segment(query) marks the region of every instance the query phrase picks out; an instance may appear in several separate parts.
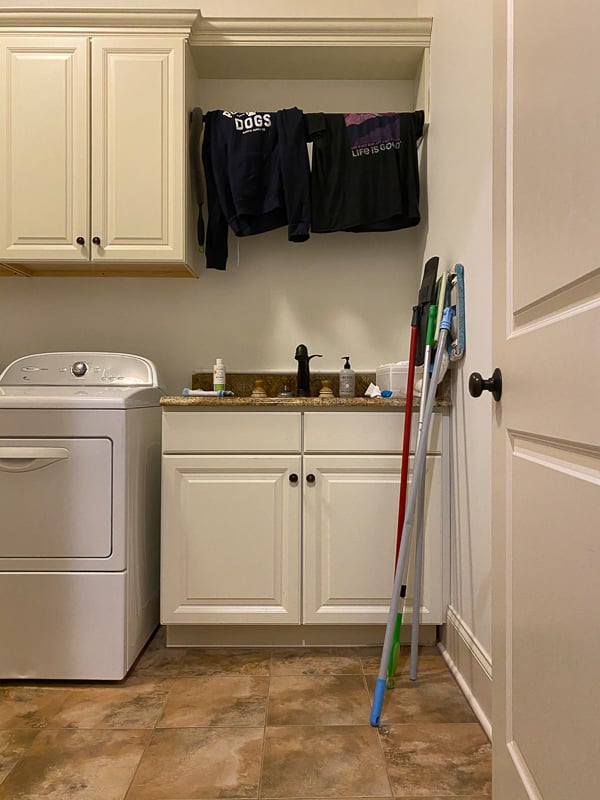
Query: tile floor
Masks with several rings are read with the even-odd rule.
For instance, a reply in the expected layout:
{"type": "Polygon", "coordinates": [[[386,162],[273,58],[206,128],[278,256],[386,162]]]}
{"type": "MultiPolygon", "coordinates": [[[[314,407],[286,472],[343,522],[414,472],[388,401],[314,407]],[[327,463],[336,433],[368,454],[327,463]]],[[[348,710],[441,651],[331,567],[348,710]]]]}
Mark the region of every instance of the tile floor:
{"type": "Polygon", "coordinates": [[[0,682],[0,800],[214,800],[226,798],[341,800],[400,798],[488,800],[491,795],[491,750],[487,739],[436,648],[422,648],[417,682],[407,680],[407,649],[402,652],[396,689],[386,692],[379,730],[369,726],[372,692],[379,666],[379,648],[293,649],[166,649],[163,630],[159,630],[125,680],[112,683],[83,683],[0,682]]]}

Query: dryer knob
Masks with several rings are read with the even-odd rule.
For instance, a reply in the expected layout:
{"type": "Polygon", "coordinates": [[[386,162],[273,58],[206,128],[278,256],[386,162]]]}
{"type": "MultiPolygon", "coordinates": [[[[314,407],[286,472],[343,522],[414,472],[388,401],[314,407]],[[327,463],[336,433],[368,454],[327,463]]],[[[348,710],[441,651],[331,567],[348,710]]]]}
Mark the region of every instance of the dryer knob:
{"type": "Polygon", "coordinates": [[[74,363],[71,368],[72,374],[76,377],[83,377],[86,373],[88,369],[88,365],[84,362],[80,361],[74,363]]]}

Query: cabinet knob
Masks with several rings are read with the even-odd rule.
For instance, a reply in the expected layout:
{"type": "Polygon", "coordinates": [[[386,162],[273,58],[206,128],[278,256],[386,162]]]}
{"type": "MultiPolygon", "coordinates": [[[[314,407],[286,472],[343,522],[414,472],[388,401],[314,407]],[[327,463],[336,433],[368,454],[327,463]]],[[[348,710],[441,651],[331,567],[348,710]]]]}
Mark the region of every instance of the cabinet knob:
{"type": "Polygon", "coordinates": [[[306,480],[308,484],[312,485],[314,484],[316,479],[314,474],[309,474],[306,476],[306,480]]]}
{"type": "Polygon", "coordinates": [[[502,374],[500,369],[496,368],[491,377],[487,379],[483,379],[480,373],[475,372],[470,375],[469,380],[469,391],[472,396],[476,398],[480,396],[483,391],[490,391],[497,402],[501,399],[502,391],[502,374]]]}
{"type": "Polygon", "coordinates": [[[298,483],[298,475],[294,473],[293,473],[289,475],[289,482],[294,485],[298,483]]]}
{"type": "Polygon", "coordinates": [[[96,236],[95,235],[92,239],[92,243],[95,245],[99,246],[101,243],[100,237],[96,236]]]}
{"type": "Polygon", "coordinates": [[[81,246],[85,245],[85,241],[84,237],[80,236],[76,238],[76,243],[81,246]]]}

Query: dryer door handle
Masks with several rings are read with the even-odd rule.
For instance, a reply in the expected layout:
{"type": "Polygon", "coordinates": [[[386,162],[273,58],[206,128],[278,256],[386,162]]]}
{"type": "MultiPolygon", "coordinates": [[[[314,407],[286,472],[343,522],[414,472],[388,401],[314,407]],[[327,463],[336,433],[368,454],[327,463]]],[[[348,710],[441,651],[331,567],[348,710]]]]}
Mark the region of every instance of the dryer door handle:
{"type": "Polygon", "coordinates": [[[10,447],[0,447],[0,470],[8,472],[23,472],[36,470],[58,461],[68,459],[69,453],[68,448],[56,447],[41,447],[14,446],[10,447]]]}

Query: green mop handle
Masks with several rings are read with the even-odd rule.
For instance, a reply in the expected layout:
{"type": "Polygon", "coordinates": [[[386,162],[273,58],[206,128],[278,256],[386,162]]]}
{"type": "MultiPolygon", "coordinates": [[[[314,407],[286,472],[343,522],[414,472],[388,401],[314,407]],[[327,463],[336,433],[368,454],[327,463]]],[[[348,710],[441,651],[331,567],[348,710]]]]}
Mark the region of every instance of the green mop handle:
{"type": "MultiPolygon", "coordinates": [[[[438,306],[432,304],[429,308],[428,323],[426,337],[426,346],[432,347],[434,343],[434,336],[436,329],[437,318],[438,312],[438,306]]],[[[423,393],[421,394],[422,398],[423,398],[423,393]]]]}

